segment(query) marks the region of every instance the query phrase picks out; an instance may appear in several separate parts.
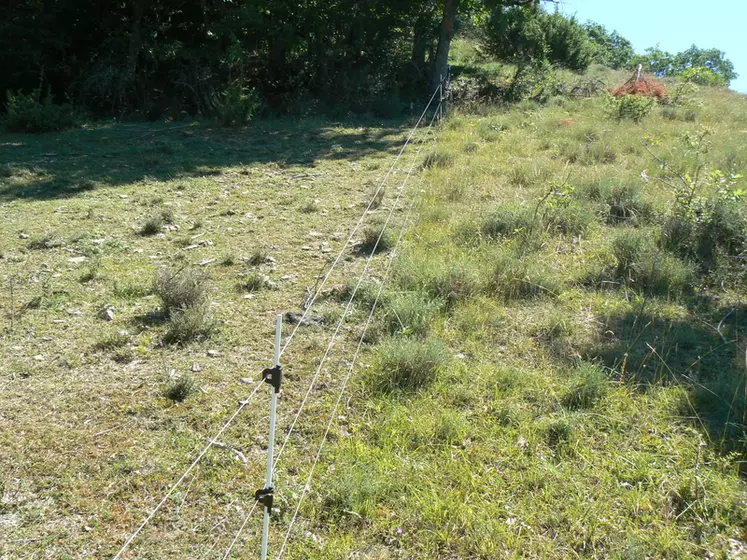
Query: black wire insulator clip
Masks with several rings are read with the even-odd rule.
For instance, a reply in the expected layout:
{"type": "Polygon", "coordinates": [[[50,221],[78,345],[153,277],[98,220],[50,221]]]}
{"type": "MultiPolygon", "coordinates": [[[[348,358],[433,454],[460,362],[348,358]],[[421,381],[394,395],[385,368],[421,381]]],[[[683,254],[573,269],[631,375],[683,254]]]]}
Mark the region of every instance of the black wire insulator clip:
{"type": "Polygon", "coordinates": [[[267,383],[273,386],[275,393],[279,393],[282,379],[282,365],[277,365],[272,368],[268,368],[262,371],[263,380],[267,383]]]}
{"type": "Polygon", "coordinates": [[[274,487],[260,489],[255,492],[255,498],[257,502],[261,504],[266,508],[268,512],[272,509],[274,494],[274,487]]]}

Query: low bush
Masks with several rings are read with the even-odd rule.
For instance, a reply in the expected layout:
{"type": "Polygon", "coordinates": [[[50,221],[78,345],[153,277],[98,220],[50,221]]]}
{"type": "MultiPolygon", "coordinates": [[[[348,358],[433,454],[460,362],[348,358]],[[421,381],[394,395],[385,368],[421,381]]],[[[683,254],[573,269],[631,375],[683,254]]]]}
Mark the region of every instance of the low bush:
{"type": "Polygon", "coordinates": [[[198,390],[195,380],[190,375],[183,375],[168,385],[163,393],[165,397],[175,402],[182,402],[184,401],[198,390]]]}
{"type": "Polygon", "coordinates": [[[114,350],[127,345],[130,341],[130,337],[126,332],[120,331],[112,332],[105,335],[95,342],[93,346],[94,350],[103,351],[114,350]]]}
{"type": "Polygon", "coordinates": [[[183,310],[203,304],[207,299],[209,293],[208,274],[189,268],[174,270],[164,268],[157,272],[153,284],[153,292],[161,299],[163,310],[167,315],[177,310],[183,310]]]}
{"type": "Polygon", "coordinates": [[[266,251],[262,249],[256,249],[245,261],[251,266],[258,266],[264,264],[268,261],[268,255],[266,251]]]}
{"type": "Polygon", "coordinates": [[[77,118],[72,106],[68,104],[54,104],[49,93],[43,96],[40,89],[36,89],[30,94],[26,95],[21,92],[6,92],[6,113],[1,122],[10,132],[28,132],[33,133],[62,130],[76,126],[77,118]]]}
{"type": "Polygon", "coordinates": [[[485,237],[492,239],[496,239],[502,237],[511,237],[527,229],[531,223],[532,218],[531,211],[527,208],[523,206],[513,205],[506,205],[498,208],[486,217],[482,223],[482,232],[485,237]]]}
{"type": "Polygon", "coordinates": [[[617,151],[610,145],[600,141],[594,141],[586,144],[579,156],[579,162],[585,165],[608,164],[614,163],[617,159],[617,151]]]}
{"type": "Polygon", "coordinates": [[[595,221],[595,215],[591,207],[585,204],[578,204],[574,203],[566,206],[555,206],[547,208],[542,218],[544,230],[549,233],[569,235],[577,236],[587,231],[595,221]]]}
{"type": "Polygon", "coordinates": [[[235,80],[229,84],[224,92],[216,96],[212,101],[211,112],[217,124],[227,127],[237,127],[245,125],[250,122],[260,105],[259,98],[255,91],[244,86],[241,80],[235,80]]]}
{"type": "Polygon", "coordinates": [[[168,344],[185,344],[192,341],[207,339],[214,333],[218,325],[217,321],[208,302],[197,305],[172,311],[170,315],[169,326],[164,338],[164,342],[168,344]]]}
{"type": "Polygon", "coordinates": [[[380,392],[390,392],[398,390],[415,390],[424,386],[432,381],[439,370],[447,363],[448,353],[442,342],[434,339],[423,341],[410,338],[394,338],[386,341],[381,345],[374,375],[371,380],[373,388],[380,392]]]}
{"type": "Polygon", "coordinates": [[[423,169],[438,168],[443,168],[448,167],[453,164],[454,159],[452,155],[443,151],[436,150],[427,154],[421,166],[423,169]]]}
{"type": "Polygon", "coordinates": [[[675,296],[690,292],[694,286],[695,278],[695,273],[691,265],[671,255],[664,253],[653,244],[649,236],[635,231],[627,231],[620,234],[612,241],[612,252],[616,261],[616,278],[625,285],[654,295],[675,296]]]}
{"type": "Polygon", "coordinates": [[[628,94],[624,94],[618,97],[607,96],[607,103],[606,112],[609,117],[619,121],[626,120],[632,120],[638,123],[648,116],[656,105],[656,99],[652,97],[628,94]]]}
{"type": "Polygon", "coordinates": [[[254,271],[248,273],[239,284],[239,290],[251,293],[257,291],[267,288],[271,288],[275,286],[268,276],[260,272],[254,271]]]}
{"type": "Polygon", "coordinates": [[[478,294],[482,288],[482,281],[475,265],[466,262],[451,265],[435,270],[425,281],[427,291],[433,297],[444,301],[447,307],[451,308],[459,302],[466,300],[478,294]]]}
{"type": "Polygon", "coordinates": [[[741,254],[747,247],[747,213],[741,200],[728,200],[709,199],[698,201],[697,207],[689,211],[674,211],[665,221],[662,227],[660,245],[674,254],[697,262],[703,272],[707,272],[717,267],[720,262],[741,254]]]}
{"type": "Polygon", "coordinates": [[[569,420],[565,418],[560,418],[549,421],[546,425],[544,430],[545,434],[545,441],[549,447],[556,451],[564,451],[569,450],[569,447],[573,440],[574,434],[573,426],[569,420]]]}
{"type": "Polygon", "coordinates": [[[138,233],[142,236],[152,236],[161,232],[166,223],[161,213],[157,213],[147,217],[140,229],[138,233]]]}
{"type": "Polygon", "coordinates": [[[606,206],[605,212],[606,216],[606,222],[611,225],[615,225],[623,223],[630,223],[637,224],[645,221],[653,215],[653,207],[643,197],[641,187],[628,184],[615,184],[608,186],[603,195],[603,199],[606,206]]]}
{"type": "Polygon", "coordinates": [[[363,254],[367,254],[385,252],[392,248],[395,240],[393,234],[389,231],[382,229],[383,225],[373,225],[364,229],[362,236],[361,243],[358,248],[359,252],[363,254]]]}

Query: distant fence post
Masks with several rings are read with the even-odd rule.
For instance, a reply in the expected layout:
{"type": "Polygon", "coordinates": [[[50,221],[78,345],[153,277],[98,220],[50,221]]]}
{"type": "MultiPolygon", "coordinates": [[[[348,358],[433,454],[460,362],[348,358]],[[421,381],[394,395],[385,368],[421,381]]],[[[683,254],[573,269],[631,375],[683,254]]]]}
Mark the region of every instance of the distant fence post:
{"type": "Polygon", "coordinates": [[[440,74],[439,89],[439,104],[438,108],[439,116],[439,124],[442,124],[443,118],[443,114],[444,86],[443,88],[444,82],[444,76],[440,74]]]}

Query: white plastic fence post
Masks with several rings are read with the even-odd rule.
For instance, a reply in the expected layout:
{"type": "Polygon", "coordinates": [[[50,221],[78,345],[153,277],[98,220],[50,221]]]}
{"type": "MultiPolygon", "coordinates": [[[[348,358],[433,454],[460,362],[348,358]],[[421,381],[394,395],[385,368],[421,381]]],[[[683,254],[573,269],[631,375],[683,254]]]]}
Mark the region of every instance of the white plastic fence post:
{"type": "MultiPolygon", "coordinates": [[[[267,468],[265,484],[265,491],[272,495],[273,485],[272,481],[276,420],[277,398],[280,387],[280,360],[282,325],[282,314],[277,314],[276,322],[274,368],[276,379],[269,381],[273,388],[271,396],[270,423],[270,431],[268,445],[267,464],[267,468]]],[[[271,499],[269,504],[265,503],[261,556],[261,560],[266,560],[268,549],[269,525],[270,519],[271,499]]]]}

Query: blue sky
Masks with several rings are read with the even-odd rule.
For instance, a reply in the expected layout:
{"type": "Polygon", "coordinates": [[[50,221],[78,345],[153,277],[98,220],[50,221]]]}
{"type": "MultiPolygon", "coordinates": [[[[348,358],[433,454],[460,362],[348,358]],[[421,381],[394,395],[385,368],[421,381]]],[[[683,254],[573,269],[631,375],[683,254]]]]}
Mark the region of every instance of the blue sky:
{"type": "Polygon", "coordinates": [[[717,48],[726,53],[726,57],[733,62],[739,78],[731,83],[730,88],[747,94],[747,0],[712,0],[705,2],[701,0],[560,0],[560,10],[569,15],[575,14],[581,23],[592,20],[603,25],[609,30],[616,30],[630,41],[637,52],[641,53],[648,47],[658,44],[664,50],[674,53],[683,51],[693,44],[703,48],[717,48]]]}

